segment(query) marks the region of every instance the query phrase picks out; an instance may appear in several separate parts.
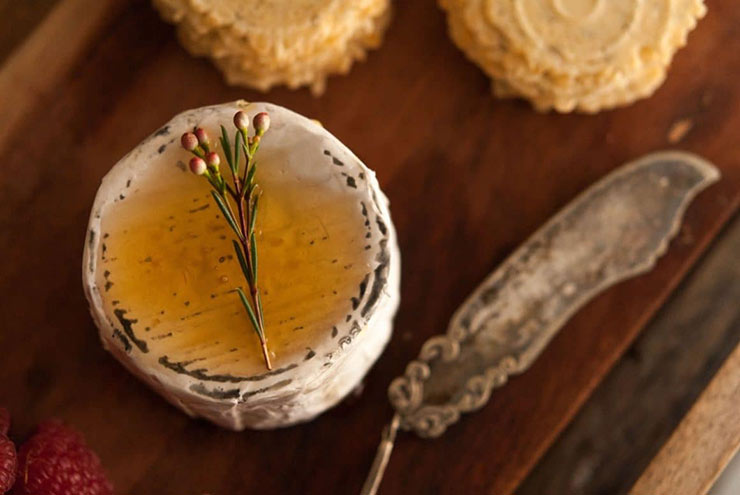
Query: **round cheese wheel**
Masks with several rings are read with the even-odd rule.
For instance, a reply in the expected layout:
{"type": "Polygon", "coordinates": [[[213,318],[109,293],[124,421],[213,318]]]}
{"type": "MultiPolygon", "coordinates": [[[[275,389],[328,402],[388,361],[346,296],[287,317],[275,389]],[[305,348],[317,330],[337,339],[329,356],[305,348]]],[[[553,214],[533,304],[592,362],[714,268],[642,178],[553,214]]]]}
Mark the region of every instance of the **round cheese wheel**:
{"type": "MultiPolygon", "coordinates": [[[[231,429],[279,427],[309,420],[334,405],[356,386],[386,346],[399,300],[400,256],[387,202],[372,171],[322,125],[277,105],[239,101],[187,111],[178,115],[120,160],[102,180],[91,213],[83,260],[83,285],[104,346],[127,368],[182,411],[231,429]],[[272,124],[257,153],[257,181],[262,191],[256,225],[260,287],[264,309],[265,331],[274,369],[266,370],[258,338],[234,289],[247,286],[233,248],[234,235],[213,199],[207,181],[189,172],[186,163],[191,155],[179,146],[181,133],[203,126],[215,142],[222,124],[233,134],[232,116],[240,109],[251,117],[262,110],[269,113],[272,124]]],[[[230,176],[222,158],[222,175],[230,176]]]]}

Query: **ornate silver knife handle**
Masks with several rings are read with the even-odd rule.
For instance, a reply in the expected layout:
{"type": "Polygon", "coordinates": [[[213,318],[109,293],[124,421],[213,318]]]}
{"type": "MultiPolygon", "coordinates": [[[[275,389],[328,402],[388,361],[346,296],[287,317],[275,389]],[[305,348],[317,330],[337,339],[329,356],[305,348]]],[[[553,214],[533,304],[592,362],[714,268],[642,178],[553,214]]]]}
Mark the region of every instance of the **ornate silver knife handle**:
{"type": "Polygon", "coordinates": [[[396,413],[377,455],[373,471],[362,493],[368,495],[375,493],[391,450],[396,428],[413,431],[425,438],[438,437],[463,414],[476,410],[487,404],[492,390],[505,384],[509,376],[526,371],[568,319],[593,297],[618,282],[650,270],[678,231],[685,210],[695,195],[720,178],[717,169],[702,158],[684,152],[666,151],[648,155],[622,166],[584,191],[536,232],[498,267],[471,295],[453,316],[446,333],[431,338],[424,343],[417,359],[408,364],[404,374],[393,381],[389,388],[389,399],[396,413]]]}

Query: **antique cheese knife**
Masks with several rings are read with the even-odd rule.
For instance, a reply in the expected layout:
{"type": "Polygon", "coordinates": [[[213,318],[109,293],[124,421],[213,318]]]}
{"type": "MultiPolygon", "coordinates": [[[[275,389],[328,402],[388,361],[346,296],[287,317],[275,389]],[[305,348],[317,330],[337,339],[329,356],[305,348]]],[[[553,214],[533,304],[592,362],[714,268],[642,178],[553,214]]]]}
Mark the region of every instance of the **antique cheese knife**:
{"type": "Polygon", "coordinates": [[[492,273],[471,295],[454,315],[445,334],[432,337],[424,343],[417,359],[409,363],[403,376],[396,378],[389,387],[389,399],[396,413],[385,431],[369,476],[362,490],[362,495],[375,495],[390,456],[398,429],[412,431],[424,438],[437,438],[464,413],[473,412],[487,404],[492,390],[505,384],[509,376],[525,372],[569,318],[588,301],[613,284],[650,270],[667,248],[670,240],[678,231],[685,210],[695,195],[720,178],[717,169],[701,158],[684,152],[666,151],[648,155],[622,166],[583,192],[535,233],[492,273]]]}

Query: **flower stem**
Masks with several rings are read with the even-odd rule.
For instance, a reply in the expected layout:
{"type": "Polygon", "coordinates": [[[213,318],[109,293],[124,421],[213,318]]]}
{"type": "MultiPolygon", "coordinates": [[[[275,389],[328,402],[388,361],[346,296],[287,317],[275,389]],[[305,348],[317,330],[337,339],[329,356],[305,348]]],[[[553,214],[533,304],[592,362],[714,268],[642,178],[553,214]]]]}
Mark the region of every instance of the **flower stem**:
{"type": "MultiPolygon", "coordinates": [[[[255,275],[251,277],[247,277],[251,301],[259,328],[256,329],[261,345],[265,364],[268,370],[272,369],[267,342],[264,331],[264,322],[261,305],[259,302],[259,289],[257,283],[255,267],[253,265],[253,255],[250,243],[250,235],[247,226],[250,222],[247,221],[251,213],[248,200],[242,192],[241,187],[247,184],[241,185],[237,175],[234,180],[235,184],[235,192],[234,199],[237,205],[239,220],[239,225],[241,232],[240,244],[249,272],[255,275]]],[[[251,157],[249,157],[247,164],[252,167],[251,157]]]]}
{"type": "Polygon", "coordinates": [[[213,187],[212,196],[238,239],[233,241],[235,251],[245,278],[249,287],[249,300],[240,286],[236,290],[259,339],[267,370],[273,370],[264,327],[264,319],[257,274],[257,244],[254,230],[259,194],[255,180],[256,164],[254,160],[261,138],[270,126],[269,115],[264,112],[257,114],[254,119],[255,135],[250,139],[247,134],[248,120],[245,113],[238,111],[234,118],[234,123],[237,128],[232,148],[226,128],[221,126],[221,147],[232,175],[232,184],[227,184],[220,172],[219,166],[221,160],[217,152],[211,150],[207,132],[201,128],[195,128],[193,132],[184,133],[181,139],[181,146],[194,155],[190,162],[190,168],[193,173],[204,176],[213,187]],[[244,154],[245,160],[244,174],[240,176],[239,150],[244,154]],[[234,214],[234,207],[238,212],[238,223],[234,214]]]}

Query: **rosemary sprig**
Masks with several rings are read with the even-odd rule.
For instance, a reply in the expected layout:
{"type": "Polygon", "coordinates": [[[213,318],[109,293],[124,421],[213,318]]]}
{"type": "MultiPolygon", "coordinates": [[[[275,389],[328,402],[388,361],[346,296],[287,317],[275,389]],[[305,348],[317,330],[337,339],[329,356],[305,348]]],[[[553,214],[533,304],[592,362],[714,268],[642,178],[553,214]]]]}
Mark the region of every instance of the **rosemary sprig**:
{"type": "Polygon", "coordinates": [[[235,289],[245,309],[260,342],[265,363],[268,370],[272,369],[264,326],[264,320],[260,292],[258,285],[258,258],[255,228],[261,190],[255,180],[255,176],[257,165],[255,157],[262,137],[270,127],[270,116],[265,112],[258,113],[253,119],[254,135],[248,136],[249,120],[244,112],[238,110],[233,120],[236,130],[233,140],[233,146],[225,127],[221,126],[220,146],[231,173],[231,183],[228,183],[220,173],[221,158],[217,152],[211,149],[211,143],[208,135],[203,128],[197,128],[182,135],[181,142],[182,147],[194,155],[189,164],[190,170],[195,174],[206,178],[212,188],[211,192],[215,202],[237,238],[233,242],[234,250],[248,286],[248,295],[241,286],[235,289]],[[239,161],[243,155],[245,164],[243,171],[239,161]]]}

